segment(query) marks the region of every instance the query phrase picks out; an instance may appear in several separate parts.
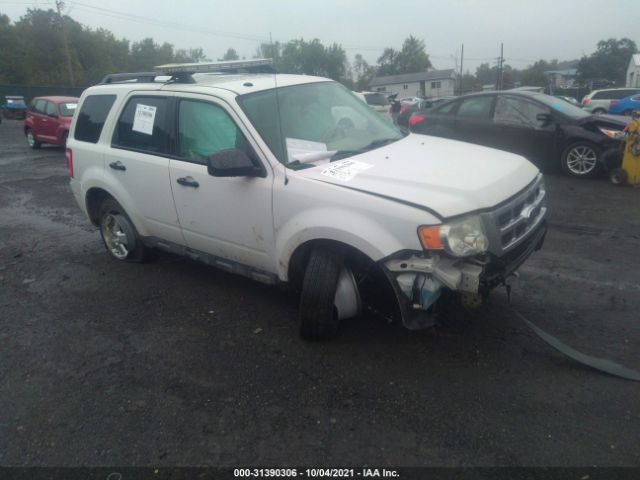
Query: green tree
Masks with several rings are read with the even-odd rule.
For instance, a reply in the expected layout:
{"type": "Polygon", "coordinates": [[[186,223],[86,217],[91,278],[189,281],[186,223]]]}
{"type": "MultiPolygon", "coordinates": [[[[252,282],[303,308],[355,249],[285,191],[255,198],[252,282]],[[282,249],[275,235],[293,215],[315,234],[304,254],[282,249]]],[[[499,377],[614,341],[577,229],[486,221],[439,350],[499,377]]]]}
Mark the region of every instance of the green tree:
{"type": "Polygon", "coordinates": [[[226,61],[239,60],[239,56],[234,48],[228,48],[228,49],[222,58],[217,60],[223,61],[226,61]]]}
{"type": "Polygon", "coordinates": [[[416,38],[411,35],[404,42],[401,50],[397,51],[392,48],[385,48],[382,54],[378,59],[379,68],[377,74],[381,76],[420,72],[425,71],[432,66],[423,41],[416,38]]]}
{"type": "Polygon", "coordinates": [[[368,64],[361,54],[356,54],[352,66],[352,77],[355,79],[354,87],[357,91],[366,90],[370,82],[376,74],[376,68],[368,64]]]}
{"type": "Polygon", "coordinates": [[[588,56],[583,56],[577,64],[579,78],[583,81],[591,79],[606,79],[620,85],[624,84],[628,64],[632,54],[637,53],[637,46],[635,42],[627,38],[618,39],[610,38],[610,39],[598,41],[597,50],[588,56]]]}

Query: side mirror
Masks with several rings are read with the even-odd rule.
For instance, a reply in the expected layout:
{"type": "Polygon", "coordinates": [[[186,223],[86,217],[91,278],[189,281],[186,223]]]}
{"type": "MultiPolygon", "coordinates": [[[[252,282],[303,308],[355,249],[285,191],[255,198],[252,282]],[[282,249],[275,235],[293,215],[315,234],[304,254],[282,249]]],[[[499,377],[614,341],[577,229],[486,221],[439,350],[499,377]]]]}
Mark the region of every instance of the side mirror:
{"type": "Polygon", "coordinates": [[[553,119],[552,115],[548,113],[540,113],[536,115],[536,119],[540,124],[540,125],[544,127],[547,126],[552,123],[552,119],[553,119]]]}
{"type": "Polygon", "coordinates": [[[266,177],[266,171],[263,166],[257,166],[252,160],[244,151],[236,149],[227,149],[209,155],[207,159],[207,168],[209,175],[217,177],[266,177]]]}

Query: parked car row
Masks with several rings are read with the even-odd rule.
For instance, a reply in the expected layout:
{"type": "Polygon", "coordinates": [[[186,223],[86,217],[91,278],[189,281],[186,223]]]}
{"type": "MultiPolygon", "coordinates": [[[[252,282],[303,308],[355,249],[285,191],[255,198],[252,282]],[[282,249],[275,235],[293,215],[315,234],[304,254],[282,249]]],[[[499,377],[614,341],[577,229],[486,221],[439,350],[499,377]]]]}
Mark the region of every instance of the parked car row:
{"type": "Polygon", "coordinates": [[[483,145],[519,154],[541,167],[560,166],[567,174],[577,177],[589,177],[595,174],[602,165],[607,171],[620,165],[604,165],[605,152],[620,146],[617,135],[626,125],[626,119],[609,115],[594,115],[561,99],[541,93],[518,91],[500,91],[468,95],[449,101],[430,109],[417,111],[409,118],[409,128],[414,132],[448,138],[483,145]]]}
{"type": "Polygon", "coordinates": [[[54,96],[48,97],[37,97],[33,99],[27,111],[24,123],[24,133],[28,144],[32,149],[36,149],[40,148],[42,144],[47,144],[65,146],[72,118],[76,110],[78,97],[54,96]]]}
{"type": "Polygon", "coordinates": [[[635,99],[636,104],[635,107],[631,98],[636,97],[640,94],[640,88],[616,88],[614,89],[607,89],[595,90],[591,92],[582,99],[582,107],[584,110],[597,115],[598,114],[610,113],[615,114],[630,115],[633,110],[640,107],[640,103],[635,99]]]}

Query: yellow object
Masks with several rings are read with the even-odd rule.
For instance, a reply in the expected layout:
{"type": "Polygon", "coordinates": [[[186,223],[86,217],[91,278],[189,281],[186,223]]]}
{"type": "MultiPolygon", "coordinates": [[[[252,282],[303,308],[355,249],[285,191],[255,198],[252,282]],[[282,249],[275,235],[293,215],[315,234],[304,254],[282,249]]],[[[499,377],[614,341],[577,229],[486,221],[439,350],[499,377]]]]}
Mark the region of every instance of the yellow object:
{"type": "Polygon", "coordinates": [[[639,186],[640,184],[640,119],[635,119],[626,127],[627,137],[625,144],[624,153],[621,168],[627,173],[627,181],[630,185],[639,186]]]}

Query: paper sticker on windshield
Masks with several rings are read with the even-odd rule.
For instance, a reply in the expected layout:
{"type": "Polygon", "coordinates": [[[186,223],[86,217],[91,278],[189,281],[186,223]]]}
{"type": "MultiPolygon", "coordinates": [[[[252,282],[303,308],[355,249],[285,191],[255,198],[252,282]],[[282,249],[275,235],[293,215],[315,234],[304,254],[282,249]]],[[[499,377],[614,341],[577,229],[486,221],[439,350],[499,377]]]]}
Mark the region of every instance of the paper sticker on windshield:
{"type": "Polygon", "coordinates": [[[66,103],[65,106],[67,109],[72,110],[77,108],[77,104],[73,103],[66,103]]]}
{"type": "Polygon", "coordinates": [[[354,178],[359,173],[372,167],[373,165],[353,160],[346,159],[344,160],[338,161],[331,163],[329,167],[325,168],[321,173],[326,176],[339,180],[347,182],[354,178]]]}
{"type": "Polygon", "coordinates": [[[153,135],[153,127],[155,118],[156,110],[156,106],[149,106],[141,104],[137,104],[136,108],[132,130],[149,135],[153,135]]]}

